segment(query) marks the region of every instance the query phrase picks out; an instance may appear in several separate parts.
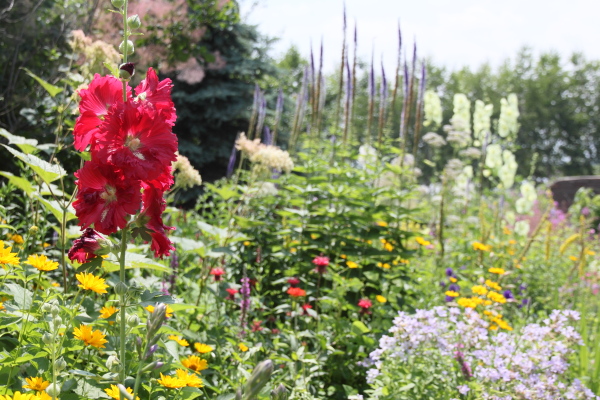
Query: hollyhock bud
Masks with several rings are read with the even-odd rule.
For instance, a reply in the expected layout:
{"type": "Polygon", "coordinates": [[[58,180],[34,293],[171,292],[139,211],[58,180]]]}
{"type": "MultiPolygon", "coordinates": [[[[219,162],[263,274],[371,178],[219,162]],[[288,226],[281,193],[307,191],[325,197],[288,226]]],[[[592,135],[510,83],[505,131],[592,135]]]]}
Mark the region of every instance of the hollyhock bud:
{"type": "Polygon", "coordinates": [[[67,364],[65,360],[62,357],[55,361],[54,367],[57,373],[59,373],[67,368],[67,364]]]}
{"type": "Polygon", "coordinates": [[[134,327],[138,326],[140,323],[140,318],[135,314],[134,314],[127,317],[127,325],[133,328],[134,327]]]}
{"type": "Polygon", "coordinates": [[[133,63],[129,62],[127,63],[121,64],[119,67],[119,74],[120,78],[121,78],[128,81],[135,73],[135,67],[133,63]]]}
{"type": "Polygon", "coordinates": [[[134,52],[134,45],[132,41],[128,40],[126,42],[124,41],[120,43],[119,47],[119,51],[122,53],[126,52],[125,51],[125,48],[127,48],[127,55],[132,55],[134,52]]]}
{"type": "Polygon", "coordinates": [[[42,341],[46,344],[49,345],[53,343],[53,336],[49,333],[45,332],[42,337],[42,341]]]}
{"type": "Polygon", "coordinates": [[[97,256],[108,254],[112,248],[112,243],[103,236],[91,228],[87,228],[82,234],[80,238],[75,240],[71,248],[68,253],[68,256],[71,261],[76,261],[80,263],[84,263],[93,259],[97,256]]]}
{"type": "Polygon", "coordinates": [[[58,398],[60,394],[61,390],[61,386],[59,384],[55,383],[51,383],[46,389],[46,393],[52,397],[54,398],[58,398]]]}
{"type": "Polygon", "coordinates": [[[138,29],[141,25],[141,21],[138,15],[136,14],[129,17],[128,16],[127,23],[130,29],[138,29]]]}
{"type": "Polygon", "coordinates": [[[115,294],[120,295],[118,296],[123,296],[127,293],[128,289],[128,286],[123,282],[119,282],[115,285],[114,290],[115,288],[115,294]]]}
{"type": "Polygon", "coordinates": [[[256,397],[263,387],[267,384],[270,379],[273,372],[274,366],[272,360],[265,360],[258,364],[254,369],[251,375],[246,384],[244,392],[244,398],[251,399],[256,397]]]}

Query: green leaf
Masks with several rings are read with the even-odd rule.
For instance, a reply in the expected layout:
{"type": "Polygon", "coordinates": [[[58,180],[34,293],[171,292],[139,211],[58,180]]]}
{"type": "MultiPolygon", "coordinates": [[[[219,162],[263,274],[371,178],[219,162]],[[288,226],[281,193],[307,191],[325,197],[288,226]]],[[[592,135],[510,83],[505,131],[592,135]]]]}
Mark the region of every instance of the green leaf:
{"type": "Polygon", "coordinates": [[[369,332],[370,330],[363,322],[359,321],[354,321],[352,324],[352,332],[357,335],[361,335],[369,332]]]}
{"type": "Polygon", "coordinates": [[[104,62],[103,65],[110,71],[112,75],[118,78],[119,78],[119,74],[118,70],[117,65],[108,62],[104,62]]]}
{"type": "MultiPolygon", "coordinates": [[[[170,273],[171,269],[155,261],[148,258],[141,254],[129,252],[127,252],[125,259],[125,269],[131,269],[135,268],[155,270],[161,272],[166,272],[170,273]]],[[[118,271],[120,268],[119,263],[115,256],[111,254],[108,258],[104,259],[103,267],[106,272],[111,272],[118,271]]]]}
{"type": "Polygon", "coordinates": [[[5,290],[8,294],[13,296],[15,302],[21,310],[28,310],[31,306],[33,298],[33,293],[27,289],[20,286],[20,285],[13,283],[7,283],[5,286],[5,290]]]}
{"type": "Polygon", "coordinates": [[[37,145],[38,145],[38,141],[34,139],[28,139],[24,137],[20,136],[14,135],[2,128],[0,128],[0,136],[3,136],[9,140],[9,144],[18,146],[24,153],[29,154],[36,152],[38,150],[37,145]]]}
{"type": "Polygon", "coordinates": [[[50,96],[54,98],[57,94],[63,91],[64,90],[47,82],[41,78],[36,75],[26,68],[22,68],[26,73],[37,81],[50,95],[50,96]]]}
{"type": "Polygon", "coordinates": [[[199,388],[189,387],[185,387],[180,391],[179,396],[179,398],[183,400],[191,400],[196,398],[202,395],[202,393],[199,388]]]}
{"type": "MultiPolygon", "coordinates": [[[[61,221],[63,217],[63,212],[62,208],[57,201],[53,200],[49,200],[42,197],[42,196],[37,195],[33,196],[40,201],[45,207],[49,211],[56,217],[58,221],[61,221]]],[[[66,222],[77,218],[75,214],[74,215],[75,210],[70,207],[66,215],[66,222]]]]}
{"type": "Polygon", "coordinates": [[[30,195],[36,191],[32,184],[27,180],[23,178],[16,176],[9,172],[0,171],[0,175],[6,177],[9,181],[12,184],[26,193],[26,194],[30,195]]]}
{"type": "Polygon", "coordinates": [[[58,164],[51,164],[31,154],[27,154],[23,153],[3,144],[3,145],[9,152],[32,168],[40,177],[44,182],[49,183],[66,175],[66,171],[58,164]]]}

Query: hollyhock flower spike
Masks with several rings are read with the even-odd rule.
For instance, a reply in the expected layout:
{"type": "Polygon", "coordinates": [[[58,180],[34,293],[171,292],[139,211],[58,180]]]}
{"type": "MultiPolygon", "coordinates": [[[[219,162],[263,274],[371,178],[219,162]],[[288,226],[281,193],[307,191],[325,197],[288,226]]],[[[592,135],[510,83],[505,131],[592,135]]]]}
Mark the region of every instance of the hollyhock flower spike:
{"type": "Polygon", "coordinates": [[[164,225],[162,215],[166,207],[166,202],[163,196],[165,191],[168,190],[173,183],[170,166],[166,171],[156,179],[149,182],[142,182],[142,186],[144,190],[142,197],[142,209],[138,224],[144,226],[151,231],[150,235],[152,238],[151,249],[154,251],[155,257],[169,256],[170,252],[175,250],[166,233],[176,228],[164,225]]]}
{"type": "Polygon", "coordinates": [[[127,181],[108,166],[100,164],[94,161],[88,161],[75,175],[78,179],[76,183],[78,189],[77,198],[73,204],[79,219],[79,225],[86,228],[93,224],[97,231],[104,234],[110,234],[125,227],[128,222],[127,215],[133,215],[138,211],[141,200],[140,185],[138,181],[127,181]]]}
{"type": "Polygon", "coordinates": [[[129,102],[123,105],[112,107],[101,126],[100,131],[96,136],[96,142],[92,150],[92,157],[96,159],[105,160],[115,168],[120,170],[127,179],[138,179],[146,181],[156,179],[177,159],[176,154],[178,144],[176,135],[172,133],[172,126],[168,123],[151,107],[129,102]]]}

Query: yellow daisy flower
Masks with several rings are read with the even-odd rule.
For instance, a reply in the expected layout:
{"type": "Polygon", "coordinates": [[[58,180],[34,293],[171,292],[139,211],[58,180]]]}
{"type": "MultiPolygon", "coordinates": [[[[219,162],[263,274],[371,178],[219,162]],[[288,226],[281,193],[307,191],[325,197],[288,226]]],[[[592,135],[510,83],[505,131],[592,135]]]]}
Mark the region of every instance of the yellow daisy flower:
{"type": "Polygon", "coordinates": [[[37,400],[53,400],[52,398],[47,392],[43,391],[40,391],[35,394],[35,397],[32,398],[32,400],[36,400],[36,396],[37,398],[37,400]]]}
{"type": "Polygon", "coordinates": [[[40,271],[51,271],[57,269],[60,263],[49,260],[45,255],[30,255],[27,260],[23,264],[28,264],[40,271]]]}
{"type": "Polygon", "coordinates": [[[245,352],[249,350],[249,347],[242,343],[239,343],[238,345],[239,349],[243,352],[245,352]]]}
{"type": "Polygon", "coordinates": [[[182,365],[183,365],[187,368],[193,370],[197,372],[204,370],[208,368],[208,362],[203,359],[198,358],[200,357],[193,355],[188,356],[188,357],[181,360],[182,365]]]}
{"type": "MultiPolygon", "coordinates": [[[[173,315],[174,310],[168,305],[166,305],[166,312],[165,314],[167,318],[171,318],[173,315]]],[[[155,306],[151,305],[148,306],[144,308],[151,313],[153,313],[155,308],[155,306]]]]}
{"type": "Polygon", "coordinates": [[[181,379],[177,377],[169,376],[164,376],[161,372],[160,374],[161,378],[157,380],[158,383],[164,387],[169,388],[181,388],[187,386],[187,383],[181,379]]]}
{"type": "Polygon", "coordinates": [[[175,341],[180,345],[185,347],[189,346],[189,342],[187,340],[183,339],[178,336],[174,335],[170,335],[169,334],[168,339],[175,341]]]}
{"type": "Polygon", "coordinates": [[[458,297],[459,295],[459,293],[454,291],[446,291],[445,294],[446,296],[453,297],[458,297]]]}
{"type": "MultiPolygon", "coordinates": [[[[112,383],[110,388],[105,388],[104,390],[108,396],[109,396],[116,400],[120,400],[121,395],[120,392],[119,387],[116,385],[112,385],[112,383]]],[[[133,390],[127,386],[126,391],[131,395],[133,395],[133,390]]],[[[137,397],[135,398],[138,400],[141,398],[137,397]]]]}
{"type": "Polygon", "coordinates": [[[195,343],[194,346],[195,350],[202,354],[209,353],[213,351],[213,347],[209,345],[201,343],[195,343]]]}
{"type": "Polygon", "coordinates": [[[46,381],[41,377],[33,377],[31,378],[25,378],[26,383],[28,384],[23,386],[24,389],[28,389],[36,391],[43,391],[50,385],[50,381],[46,381]]]}
{"type": "Polygon", "coordinates": [[[10,236],[9,240],[11,240],[17,244],[23,244],[24,242],[24,240],[22,236],[18,234],[15,234],[10,236]]]}
{"type": "Polygon", "coordinates": [[[0,395],[0,400],[36,400],[39,398],[33,393],[20,393],[19,391],[15,391],[12,396],[8,395],[0,395]]]}
{"type": "Polygon", "coordinates": [[[505,270],[502,268],[489,268],[489,270],[487,270],[491,273],[501,275],[505,274],[505,270]]]}
{"type": "Polygon", "coordinates": [[[474,250],[486,251],[490,251],[492,248],[492,246],[490,245],[486,245],[482,243],[478,242],[473,242],[472,245],[474,250]]]}
{"type": "Polygon", "coordinates": [[[427,246],[431,245],[431,242],[426,240],[422,237],[415,237],[415,239],[419,245],[423,246],[427,246]]]}
{"type": "Polygon", "coordinates": [[[485,283],[488,287],[497,291],[499,291],[502,289],[500,285],[498,285],[498,283],[492,281],[488,279],[488,280],[485,281],[485,283]]]}
{"type": "Polygon", "coordinates": [[[387,222],[383,221],[378,221],[377,220],[376,225],[382,227],[386,227],[388,226],[387,222]]]}
{"type": "Polygon", "coordinates": [[[20,263],[20,259],[18,258],[17,253],[11,253],[12,247],[8,245],[5,249],[4,246],[4,242],[0,240],[0,264],[6,264],[17,265],[20,263]]]}
{"type": "Polygon", "coordinates": [[[488,292],[488,291],[484,286],[480,285],[476,285],[471,288],[471,289],[475,294],[485,296],[488,292]]]}
{"type": "Polygon", "coordinates": [[[380,295],[377,295],[376,298],[377,301],[381,303],[386,303],[387,301],[387,300],[384,296],[380,295]]]}
{"type": "Polygon", "coordinates": [[[77,279],[80,283],[79,287],[85,290],[90,290],[96,293],[101,294],[107,293],[106,288],[110,286],[105,284],[105,279],[97,277],[90,273],[81,273],[76,275],[77,279]]]}
{"type": "Polygon", "coordinates": [[[119,309],[113,306],[108,307],[104,306],[100,311],[100,318],[104,319],[108,319],[109,318],[113,315],[119,311],[119,309]]]}
{"type": "Polygon", "coordinates": [[[89,345],[98,348],[105,348],[104,344],[108,342],[105,338],[106,336],[99,330],[93,331],[91,326],[81,324],[79,328],[74,328],[73,334],[76,339],[83,341],[85,345],[89,345]]]}
{"type": "Polygon", "coordinates": [[[349,268],[354,269],[359,267],[359,265],[355,262],[351,261],[347,261],[346,263],[349,268]]]}
{"type": "Polygon", "coordinates": [[[202,379],[196,374],[190,374],[186,371],[182,369],[177,369],[176,372],[177,377],[181,380],[186,383],[186,386],[191,387],[197,387],[199,388],[204,386],[202,379]]]}

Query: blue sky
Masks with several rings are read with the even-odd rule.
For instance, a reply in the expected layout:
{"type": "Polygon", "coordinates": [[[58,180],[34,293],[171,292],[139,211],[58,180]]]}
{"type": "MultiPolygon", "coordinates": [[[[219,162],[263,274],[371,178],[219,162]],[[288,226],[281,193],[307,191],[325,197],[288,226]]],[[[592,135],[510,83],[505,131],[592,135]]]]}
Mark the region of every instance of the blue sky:
{"type": "MultiPolygon", "coordinates": [[[[430,57],[439,64],[452,68],[459,68],[466,65],[476,67],[487,61],[495,67],[508,57],[514,56],[522,46],[528,45],[538,52],[552,50],[568,56],[574,51],[582,51],[588,58],[600,59],[600,1],[594,0],[346,0],[349,31],[353,29],[355,19],[358,25],[359,56],[368,60],[373,49],[377,62],[382,58],[387,71],[391,73],[395,66],[397,43],[397,24],[400,20],[406,51],[416,37],[420,57],[430,57]]],[[[340,58],[343,0],[240,0],[242,12],[248,22],[259,25],[261,33],[282,38],[273,48],[273,56],[281,55],[291,44],[296,44],[303,54],[308,55],[311,41],[316,50],[323,37],[325,50],[325,68],[331,71],[340,58]]]]}

